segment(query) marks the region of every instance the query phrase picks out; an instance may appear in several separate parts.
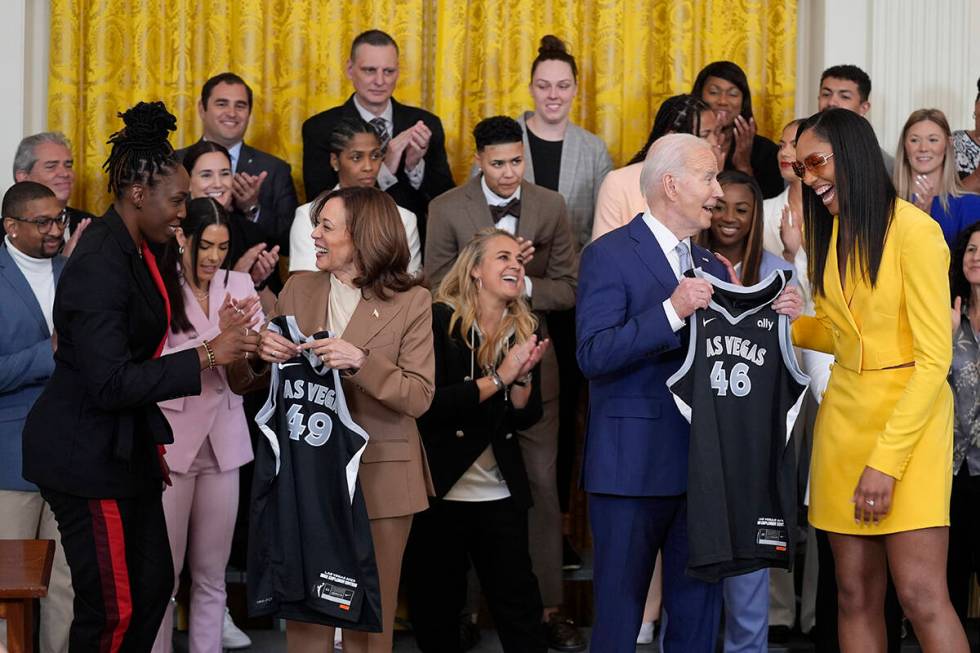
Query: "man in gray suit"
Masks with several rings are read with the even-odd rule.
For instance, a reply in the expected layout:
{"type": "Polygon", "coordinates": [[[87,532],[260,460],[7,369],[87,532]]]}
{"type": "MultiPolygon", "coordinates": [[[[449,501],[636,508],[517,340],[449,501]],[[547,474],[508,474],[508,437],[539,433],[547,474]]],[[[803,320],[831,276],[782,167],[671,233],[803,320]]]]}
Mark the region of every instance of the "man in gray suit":
{"type": "MultiPolygon", "coordinates": [[[[522,244],[525,262],[527,296],[543,330],[547,313],[571,308],[574,304],[578,265],[575,240],[569,223],[565,202],[560,194],[524,180],[523,130],[515,120],[503,115],[482,120],[475,128],[476,160],[481,172],[467,183],[444,193],[430,202],[428,236],[425,244],[424,271],[435,289],[451,267],[461,249],[480,230],[495,226],[516,235],[522,244]]],[[[530,483],[534,505],[529,514],[530,552],[548,616],[549,642],[564,641],[568,646],[559,650],[584,650],[585,642],[569,622],[556,617],[556,609],[562,600],[562,576],[561,521],[556,478],[558,411],[558,368],[554,352],[549,349],[541,363],[543,416],[537,425],[520,434],[521,448],[530,483]]]]}

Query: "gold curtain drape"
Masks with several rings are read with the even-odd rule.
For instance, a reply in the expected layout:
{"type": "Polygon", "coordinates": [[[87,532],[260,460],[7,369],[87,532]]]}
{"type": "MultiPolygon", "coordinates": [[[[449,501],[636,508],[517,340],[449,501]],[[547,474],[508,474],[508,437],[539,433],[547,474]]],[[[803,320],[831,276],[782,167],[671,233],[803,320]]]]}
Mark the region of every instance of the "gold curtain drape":
{"type": "Polygon", "coordinates": [[[541,35],[552,33],[564,39],[579,63],[579,90],[571,119],[604,139],[616,164],[623,164],[644,143],[658,105],[669,95],[689,91],[698,70],[708,62],[729,58],[745,68],[753,93],[753,106],[760,133],[772,137],[792,115],[795,86],[796,0],[327,0],[51,0],[51,38],[48,108],[48,128],[65,132],[73,142],[77,176],[73,204],[100,213],[108,201],[101,165],[107,155],[106,139],[122,124],[115,114],[140,100],[162,99],[179,120],[174,147],[186,146],[201,135],[196,107],[201,85],[209,76],[229,69],[238,73],[252,86],[256,97],[246,141],[290,161],[302,197],[302,123],[307,117],[344,101],[353,89],[343,73],[350,42],[357,33],[373,27],[384,29],[398,41],[401,53],[397,99],[432,110],[444,121],[449,157],[458,182],[468,173],[472,154],[472,128],[482,117],[498,114],[516,115],[532,106],[528,88],[530,69],[541,35]]]}

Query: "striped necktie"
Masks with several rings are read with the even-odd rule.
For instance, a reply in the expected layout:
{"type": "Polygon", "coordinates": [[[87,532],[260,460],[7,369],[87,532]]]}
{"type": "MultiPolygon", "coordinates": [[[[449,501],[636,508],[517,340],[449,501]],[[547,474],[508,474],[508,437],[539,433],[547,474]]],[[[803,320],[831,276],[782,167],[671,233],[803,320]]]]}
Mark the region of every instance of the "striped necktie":
{"type": "Polygon", "coordinates": [[[369,122],[374,128],[377,133],[380,143],[380,148],[383,152],[390,140],[391,136],[388,131],[386,121],[380,117],[375,117],[369,122]]]}

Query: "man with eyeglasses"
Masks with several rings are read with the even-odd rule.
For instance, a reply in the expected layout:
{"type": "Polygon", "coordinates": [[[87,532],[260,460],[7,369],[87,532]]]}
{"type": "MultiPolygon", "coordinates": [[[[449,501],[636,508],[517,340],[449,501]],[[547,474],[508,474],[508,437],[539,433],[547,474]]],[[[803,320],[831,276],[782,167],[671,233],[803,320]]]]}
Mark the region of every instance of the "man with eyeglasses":
{"type": "MultiPolygon", "coordinates": [[[[53,191],[61,207],[65,210],[69,224],[66,236],[75,234],[81,224],[86,220],[91,220],[94,216],[86,211],[67,206],[73,188],[74,176],[74,162],[70,142],[61,132],[43,132],[25,137],[18,146],[14,159],[13,172],[15,182],[31,181],[45,185],[53,191]]],[[[80,231],[89,223],[85,222],[80,231]]]]}
{"type": "MultiPolygon", "coordinates": [[[[53,352],[57,347],[52,315],[56,285],[65,263],[65,258],[59,255],[68,218],[64,206],[54,191],[45,185],[30,181],[14,183],[2,199],[2,223],[6,234],[0,249],[0,413],[0,515],[0,539],[52,539],[57,543],[47,596],[40,601],[40,649],[47,652],[60,653],[68,650],[68,636],[73,613],[73,595],[69,573],[54,516],[35,486],[22,478],[22,432],[26,416],[54,369],[53,352]]],[[[6,626],[0,621],[0,641],[6,640],[6,626]]]]}

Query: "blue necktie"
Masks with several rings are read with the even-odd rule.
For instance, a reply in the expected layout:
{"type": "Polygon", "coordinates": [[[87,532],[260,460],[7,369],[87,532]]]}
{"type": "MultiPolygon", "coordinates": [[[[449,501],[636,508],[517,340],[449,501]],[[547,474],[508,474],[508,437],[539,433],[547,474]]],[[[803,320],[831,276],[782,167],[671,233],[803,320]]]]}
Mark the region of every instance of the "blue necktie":
{"type": "Polygon", "coordinates": [[[674,249],[678,256],[679,264],[679,277],[683,277],[685,272],[693,268],[689,250],[686,244],[681,240],[674,249]]]}

